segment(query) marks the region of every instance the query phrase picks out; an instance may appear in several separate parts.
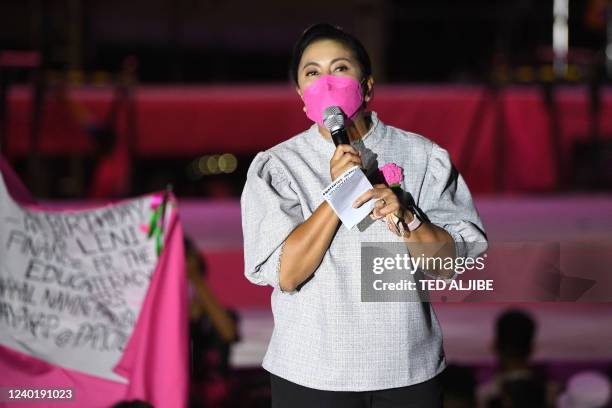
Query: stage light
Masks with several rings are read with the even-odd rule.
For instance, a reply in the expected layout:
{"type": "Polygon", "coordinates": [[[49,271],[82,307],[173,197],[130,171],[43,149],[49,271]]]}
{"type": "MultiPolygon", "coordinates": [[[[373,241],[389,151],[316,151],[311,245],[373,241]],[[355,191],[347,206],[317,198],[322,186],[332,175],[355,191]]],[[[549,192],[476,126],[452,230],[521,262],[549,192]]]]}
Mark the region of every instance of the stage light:
{"type": "Polygon", "coordinates": [[[199,159],[198,161],[197,159],[192,161],[186,166],[186,170],[187,176],[190,180],[194,181],[198,180],[202,177],[202,173],[200,168],[199,167],[199,159]]]}
{"type": "Polygon", "coordinates": [[[566,76],[567,72],[567,58],[569,46],[569,30],[568,26],[569,10],[569,0],[554,0],[553,11],[553,31],[552,35],[554,56],[553,66],[554,70],[558,77],[562,78],[566,76]]]}
{"type": "Polygon", "coordinates": [[[219,167],[218,161],[219,159],[219,155],[212,155],[211,157],[210,155],[206,161],[206,167],[208,171],[209,174],[217,174],[220,172],[219,167]]]}
{"type": "Polygon", "coordinates": [[[225,153],[220,156],[218,162],[219,168],[222,172],[226,173],[230,173],[234,172],[237,167],[237,160],[236,156],[230,153],[225,153]]]}
{"type": "Polygon", "coordinates": [[[208,164],[207,164],[209,157],[208,155],[203,155],[205,156],[200,157],[197,162],[197,166],[196,166],[200,173],[200,174],[205,175],[209,174],[208,164]]]}

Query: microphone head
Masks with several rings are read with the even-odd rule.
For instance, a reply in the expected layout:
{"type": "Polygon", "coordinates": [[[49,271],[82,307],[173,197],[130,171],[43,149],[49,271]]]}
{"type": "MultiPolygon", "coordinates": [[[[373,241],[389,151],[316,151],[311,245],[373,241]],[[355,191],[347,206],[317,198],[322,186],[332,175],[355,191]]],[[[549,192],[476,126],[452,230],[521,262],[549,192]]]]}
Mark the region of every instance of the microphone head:
{"type": "Polygon", "coordinates": [[[336,106],[330,106],[325,109],[323,113],[324,123],[325,127],[330,131],[334,131],[340,128],[344,127],[344,114],[340,107],[336,106]]]}
{"type": "Polygon", "coordinates": [[[328,106],[323,112],[323,116],[324,118],[331,115],[341,115],[343,116],[344,114],[342,110],[339,106],[328,106]]]}

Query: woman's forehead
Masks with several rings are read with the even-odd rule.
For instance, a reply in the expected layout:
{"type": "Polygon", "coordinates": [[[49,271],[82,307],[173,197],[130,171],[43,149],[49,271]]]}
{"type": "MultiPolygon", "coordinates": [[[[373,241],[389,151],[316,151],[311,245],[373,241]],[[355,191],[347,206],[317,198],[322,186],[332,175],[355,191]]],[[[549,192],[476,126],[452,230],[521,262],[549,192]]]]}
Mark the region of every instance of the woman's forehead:
{"type": "Polygon", "coordinates": [[[353,55],[350,49],[343,44],[337,41],[328,39],[324,39],[312,43],[305,49],[302,55],[300,66],[303,66],[309,62],[324,63],[339,58],[346,58],[353,61],[353,55]]]}

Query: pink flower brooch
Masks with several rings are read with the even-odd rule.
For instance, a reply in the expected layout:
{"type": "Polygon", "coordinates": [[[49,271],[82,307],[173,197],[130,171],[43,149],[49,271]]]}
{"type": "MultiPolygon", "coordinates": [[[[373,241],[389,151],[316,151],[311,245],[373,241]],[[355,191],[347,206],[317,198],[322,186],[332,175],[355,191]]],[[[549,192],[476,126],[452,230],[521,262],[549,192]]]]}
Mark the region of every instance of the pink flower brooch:
{"type": "Polygon", "coordinates": [[[403,180],[403,169],[394,163],[388,163],[379,168],[383,175],[387,184],[392,188],[396,188],[400,187],[401,183],[403,180]]]}
{"type": "MultiPolygon", "coordinates": [[[[403,169],[394,163],[388,163],[378,169],[382,172],[382,173],[387,184],[392,190],[399,190],[404,177],[403,176],[403,169]]],[[[394,214],[388,214],[384,220],[386,223],[389,230],[398,236],[402,236],[404,232],[400,225],[402,221],[394,214]]]]}

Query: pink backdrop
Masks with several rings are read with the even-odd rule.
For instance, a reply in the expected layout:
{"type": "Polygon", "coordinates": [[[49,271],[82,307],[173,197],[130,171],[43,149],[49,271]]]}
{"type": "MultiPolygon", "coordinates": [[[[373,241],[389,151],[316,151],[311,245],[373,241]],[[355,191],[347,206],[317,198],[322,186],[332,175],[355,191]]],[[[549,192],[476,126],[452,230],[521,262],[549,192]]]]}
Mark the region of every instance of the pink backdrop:
{"type": "MultiPolygon", "coordinates": [[[[588,130],[588,94],[584,87],[563,87],[558,90],[556,98],[559,115],[560,134],[552,137],[550,119],[540,88],[532,86],[506,88],[497,100],[481,86],[378,86],[375,91],[373,107],[386,123],[427,136],[449,150],[452,158],[474,192],[510,191],[515,192],[548,191],[555,189],[557,173],[554,157],[555,143],[559,143],[562,152],[561,163],[568,168],[571,148],[574,141],[585,138],[588,130]]],[[[302,111],[300,101],[293,89],[284,85],[252,86],[140,87],[135,94],[137,135],[135,142],[135,153],[140,156],[193,156],[209,152],[253,153],[267,148],[305,129],[309,123],[302,111]]],[[[49,155],[87,152],[90,148],[86,137],[58,99],[50,92],[46,101],[40,150],[49,155]]],[[[22,157],[32,152],[29,140],[31,93],[25,88],[13,88],[10,95],[7,153],[9,157],[22,157]]],[[[93,114],[103,119],[110,105],[112,89],[72,89],[72,98],[90,109],[93,114]]],[[[612,89],[604,89],[600,125],[608,139],[612,133],[612,89]]],[[[125,123],[120,132],[126,134],[125,123]]]]}

